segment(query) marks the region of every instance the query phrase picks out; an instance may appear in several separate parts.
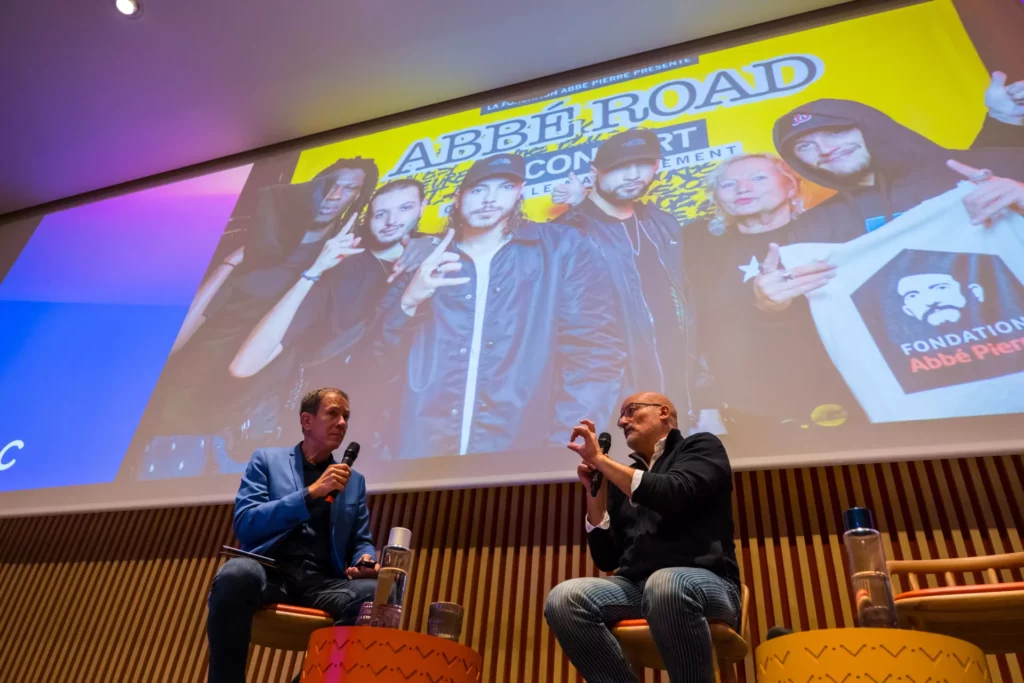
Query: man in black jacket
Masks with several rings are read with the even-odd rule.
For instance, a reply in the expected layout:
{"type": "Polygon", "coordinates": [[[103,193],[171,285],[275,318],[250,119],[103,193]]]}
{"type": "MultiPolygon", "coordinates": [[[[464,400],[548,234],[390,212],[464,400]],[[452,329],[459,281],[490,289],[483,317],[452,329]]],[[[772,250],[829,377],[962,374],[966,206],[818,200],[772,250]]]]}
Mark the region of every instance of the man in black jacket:
{"type": "Polygon", "coordinates": [[[566,654],[588,683],[612,683],[637,681],[608,625],[624,619],[646,618],[673,683],[707,683],[714,680],[713,653],[708,621],[716,621],[738,626],[740,603],[739,574],[733,539],[731,466],[720,439],[706,432],[684,437],[677,428],[677,409],[667,397],[656,393],[640,393],[625,399],[618,422],[633,453],[630,467],[613,461],[599,450],[593,421],[585,420],[573,430],[570,447],[582,460],[576,473],[589,492],[592,472],[601,472],[605,477],[596,497],[589,497],[586,521],[588,544],[595,564],[604,571],[616,571],[612,577],[572,579],[556,586],[548,596],[544,615],[566,654]]]}
{"type": "Polygon", "coordinates": [[[563,445],[565,432],[587,415],[603,421],[612,417],[622,379],[624,355],[620,329],[621,312],[598,250],[576,228],[550,229],[528,220],[521,213],[526,161],[521,155],[501,154],[475,161],[462,180],[453,202],[447,234],[418,268],[399,279],[380,304],[380,334],[375,347],[379,358],[403,358],[407,370],[400,418],[398,457],[403,459],[545,449],[563,445]]]}
{"type": "Polygon", "coordinates": [[[600,144],[593,161],[594,182],[592,191],[582,200],[583,187],[573,175],[581,201],[575,202],[567,194],[556,195],[555,201],[576,204],[557,218],[557,222],[579,227],[596,246],[607,263],[606,274],[623,309],[628,312],[623,321],[627,354],[624,380],[618,401],[641,389],[652,389],[662,392],[679,392],[685,431],[698,422],[689,394],[694,383],[697,366],[693,298],[683,267],[682,229],[676,218],[644,198],[657,177],[662,151],[658,136],[653,130],[637,128],[617,133],[600,144]]]}

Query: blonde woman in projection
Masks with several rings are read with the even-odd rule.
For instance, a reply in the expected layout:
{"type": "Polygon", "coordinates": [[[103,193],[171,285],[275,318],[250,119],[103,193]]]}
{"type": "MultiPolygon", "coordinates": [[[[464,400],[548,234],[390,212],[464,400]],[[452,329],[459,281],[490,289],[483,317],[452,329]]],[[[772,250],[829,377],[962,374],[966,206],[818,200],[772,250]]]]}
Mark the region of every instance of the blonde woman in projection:
{"type": "Polygon", "coordinates": [[[693,221],[684,228],[685,269],[695,291],[699,348],[708,370],[708,378],[700,394],[701,408],[718,408],[733,438],[748,438],[761,442],[760,451],[777,436],[784,440],[780,447],[787,448],[797,432],[806,443],[808,430],[836,429],[864,419],[858,406],[822,346],[801,296],[785,311],[768,313],[755,306],[755,283],[759,290],[799,288],[801,295],[824,285],[834,276],[834,267],[827,263],[816,263],[781,274],[777,267],[779,244],[785,244],[792,225],[798,224],[807,191],[800,177],[781,159],[771,154],[744,154],[724,160],[706,179],[707,193],[715,208],[714,219],[693,221]]]}

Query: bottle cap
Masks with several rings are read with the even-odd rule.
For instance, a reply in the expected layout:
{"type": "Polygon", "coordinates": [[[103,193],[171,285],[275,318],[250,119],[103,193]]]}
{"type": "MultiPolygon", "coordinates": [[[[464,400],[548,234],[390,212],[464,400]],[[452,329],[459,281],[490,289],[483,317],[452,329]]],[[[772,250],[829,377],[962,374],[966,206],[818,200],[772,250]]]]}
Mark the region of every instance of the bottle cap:
{"type": "Polygon", "coordinates": [[[390,532],[388,542],[388,546],[396,546],[404,548],[410,548],[412,534],[411,530],[400,527],[393,527],[390,532]]]}
{"type": "Polygon", "coordinates": [[[876,529],[872,513],[868,508],[851,508],[844,512],[844,523],[846,532],[859,529],[876,529]]]}

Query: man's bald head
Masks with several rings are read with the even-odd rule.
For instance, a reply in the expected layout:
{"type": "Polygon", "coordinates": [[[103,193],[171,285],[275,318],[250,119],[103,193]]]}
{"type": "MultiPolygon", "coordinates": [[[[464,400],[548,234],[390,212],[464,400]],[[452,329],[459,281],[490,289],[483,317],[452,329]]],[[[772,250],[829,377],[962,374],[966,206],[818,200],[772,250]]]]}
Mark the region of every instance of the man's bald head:
{"type": "Polygon", "coordinates": [[[628,445],[636,452],[649,458],[659,440],[665,437],[673,429],[678,428],[678,413],[672,401],[665,395],[655,392],[639,392],[625,399],[622,405],[618,426],[622,429],[628,445]]]}
{"type": "MultiPolygon", "coordinates": [[[[622,408],[623,412],[630,404],[650,404],[663,407],[667,410],[668,419],[672,428],[678,428],[678,413],[672,401],[668,397],[663,394],[655,392],[639,392],[630,396],[623,401],[622,408]]],[[[640,409],[639,405],[636,409],[640,409]]]]}

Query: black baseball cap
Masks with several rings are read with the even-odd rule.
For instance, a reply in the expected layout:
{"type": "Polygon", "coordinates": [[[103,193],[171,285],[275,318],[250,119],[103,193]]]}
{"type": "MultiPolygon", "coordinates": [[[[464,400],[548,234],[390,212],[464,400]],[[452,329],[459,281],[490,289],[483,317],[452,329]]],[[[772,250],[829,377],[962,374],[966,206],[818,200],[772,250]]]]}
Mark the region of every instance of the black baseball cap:
{"type": "Polygon", "coordinates": [[[798,109],[777,122],[776,129],[778,136],[780,151],[790,145],[799,137],[809,132],[825,128],[847,128],[854,124],[849,119],[810,112],[802,112],[798,109]]]}
{"type": "Polygon", "coordinates": [[[603,142],[598,149],[593,162],[594,166],[600,169],[610,169],[631,162],[641,161],[658,162],[661,157],[661,149],[659,140],[656,134],[651,130],[638,128],[625,131],[612,136],[603,142]]]}
{"type": "Polygon", "coordinates": [[[488,178],[498,176],[511,178],[521,182],[525,179],[525,158],[515,154],[500,154],[475,161],[466,174],[460,185],[460,191],[465,188],[470,187],[488,178]]]}

